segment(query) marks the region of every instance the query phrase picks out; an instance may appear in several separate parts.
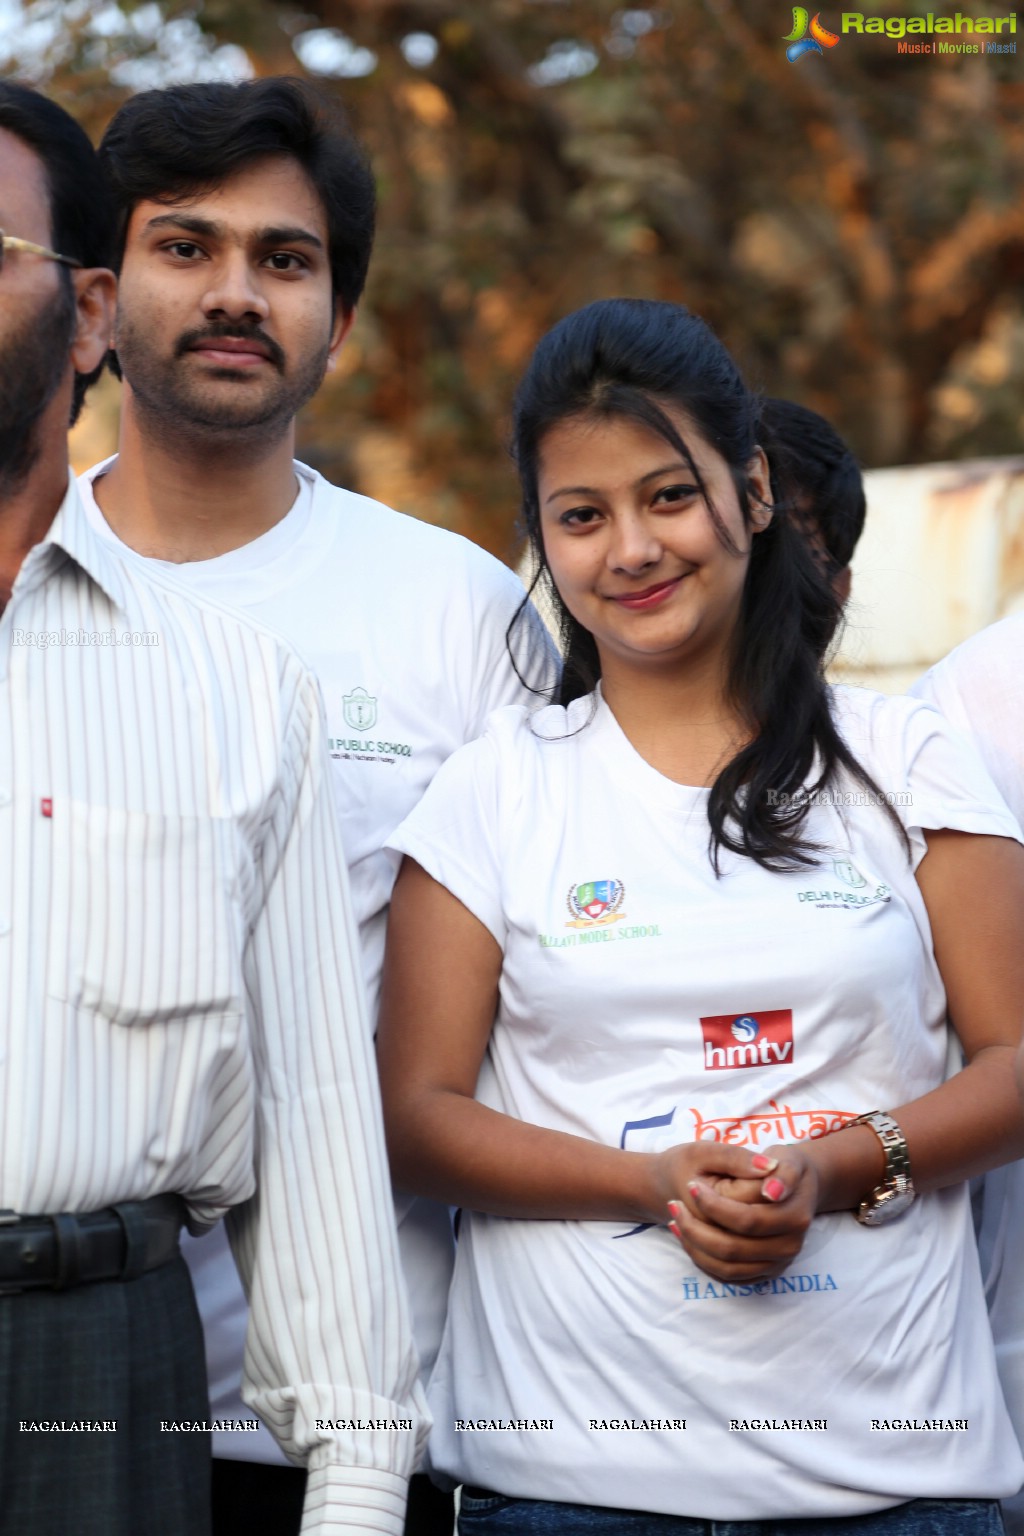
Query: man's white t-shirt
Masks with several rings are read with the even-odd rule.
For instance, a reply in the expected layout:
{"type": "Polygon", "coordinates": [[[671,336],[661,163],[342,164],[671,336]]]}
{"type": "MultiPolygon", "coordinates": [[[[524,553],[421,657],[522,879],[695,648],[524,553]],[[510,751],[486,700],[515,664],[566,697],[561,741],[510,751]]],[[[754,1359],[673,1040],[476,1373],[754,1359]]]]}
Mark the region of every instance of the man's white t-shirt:
{"type": "MultiPolygon", "coordinates": [[[[372,1019],[376,1019],[388,908],[396,870],[383,848],[385,840],[420,797],[440,765],[455,749],[479,735],[492,709],[532,697],[513,669],[505,633],[524,595],[521,583],[506,567],[471,542],[333,485],[297,462],[298,496],[288,514],[264,535],[215,559],[179,564],[158,561],[194,591],[253,615],[287,639],[319,678],[326,709],[328,740],[372,1019]]],[[[212,1417],[223,1420],[252,1420],[239,1395],[247,1309],[222,1226],[214,1234],[185,1244],[206,1334],[212,1417]]],[[[441,1205],[396,1194],[401,1252],[422,1368],[427,1374],[439,1345],[452,1263],[449,1212],[441,1205]]],[[[512,636],[521,674],[536,687],[550,686],[554,678],[553,651],[533,610],[512,636]]],[[[239,1460],[284,1461],[268,1430],[258,1434],[217,1432],[213,1454],[239,1460]]],[[[91,486],[113,463],[108,459],[81,477],[79,484],[91,525],[123,550],[97,504],[91,486]]]]}
{"type": "MultiPolygon", "coordinates": [[[[846,780],[853,804],[814,806],[806,832],[827,850],[814,868],[779,874],[724,852],[718,879],[708,858],[707,790],[672,783],[638,756],[600,695],[532,714],[517,706],[496,711],[483,738],[450,758],[389,845],[412,856],[484,924],[503,950],[499,1008],[476,1094],[483,1103],[522,1120],[629,1150],[652,1151],[697,1138],[754,1148],[826,1134],[862,1113],[907,1102],[939,1085],[960,1065],[915,869],[926,849],[922,828],[956,828],[1018,839],[1018,828],[976,758],[928,706],[857,690],[834,690],[837,723],[854,753],[896,805],[913,857],[886,812],[846,780]]],[[[603,1221],[511,1220],[464,1212],[444,1340],[430,1385],[432,1466],[447,1477],[513,1495],[732,1521],[859,1515],[917,1497],[1001,1497],[1020,1486],[1024,1467],[998,1386],[965,1185],[922,1196],[894,1223],[871,1229],[844,1212],[817,1217],[789,1271],[768,1283],[728,1286],[699,1271],[664,1228],[603,1221]]]]}
{"type": "MultiPolygon", "coordinates": [[[[932,669],[910,691],[931,703],[955,726],[972,737],[991,776],[1018,820],[1024,824],[1024,614],[1000,621],[965,642],[932,669]]],[[[1019,1438],[1024,1445],[1024,1161],[1019,1161],[985,1175],[978,1241],[1001,1382],[1019,1438]]],[[[1024,1536],[1024,1494],[1003,1505],[1009,1536],[1024,1536]]]]}

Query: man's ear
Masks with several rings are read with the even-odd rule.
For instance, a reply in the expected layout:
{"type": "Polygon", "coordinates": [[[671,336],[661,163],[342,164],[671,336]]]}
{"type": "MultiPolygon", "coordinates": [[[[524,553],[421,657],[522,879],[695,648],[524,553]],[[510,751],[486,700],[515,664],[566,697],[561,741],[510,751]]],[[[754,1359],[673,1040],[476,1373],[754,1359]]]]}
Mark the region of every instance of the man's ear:
{"type": "Polygon", "coordinates": [[[73,271],[71,275],[76,294],[76,330],[71,351],[71,362],[76,373],[88,375],[100,365],[106,354],[113,328],[116,306],[117,280],[113,272],[104,268],[88,268],[73,271]]]}
{"type": "Polygon", "coordinates": [[[355,322],[357,312],[355,307],[346,311],[340,300],[335,303],[334,321],[332,327],[327,366],[328,370],[332,370],[335,366],[337,357],[355,322]]]}
{"type": "Polygon", "coordinates": [[[842,567],[832,576],[831,583],[834,594],[840,605],[844,608],[849,600],[852,587],[852,568],[848,565],[842,567]]]}

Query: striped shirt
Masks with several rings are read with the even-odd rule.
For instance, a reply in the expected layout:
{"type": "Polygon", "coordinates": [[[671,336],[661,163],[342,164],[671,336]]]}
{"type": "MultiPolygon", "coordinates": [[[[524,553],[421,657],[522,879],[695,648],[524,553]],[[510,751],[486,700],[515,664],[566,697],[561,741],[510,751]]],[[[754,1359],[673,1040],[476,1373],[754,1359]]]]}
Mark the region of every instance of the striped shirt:
{"type": "Polygon", "coordinates": [[[246,1357],[246,1396],[290,1455],[311,1469],[303,1532],[401,1531],[405,1487],[425,1422],[398,1265],[375,1074],[346,875],[327,772],[322,713],[316,681],[278,637],[248,620],[191,596],[170,577],[115,554],[89,527],[73,485],[44,541],[28,552],[0,623],[0,1206],[26,1212],[86,1211],[174,1190],[187,1199],[191,1229],[200,1231],[230,1207],[235,1253],[253,1303],[246,1357]]]}

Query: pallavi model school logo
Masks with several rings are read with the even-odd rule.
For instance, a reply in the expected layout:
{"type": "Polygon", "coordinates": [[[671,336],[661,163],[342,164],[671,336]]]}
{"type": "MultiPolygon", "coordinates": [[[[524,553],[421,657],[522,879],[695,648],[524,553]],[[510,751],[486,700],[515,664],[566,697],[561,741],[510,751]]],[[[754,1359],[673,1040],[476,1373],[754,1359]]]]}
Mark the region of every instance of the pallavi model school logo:
{"type": "Polygon", "coordinates": [[[537,933],[539,946],[545,950],[568,951],[619,940],[662,938],[661,926],[656,922],[622,923],[627,914],[622,909],[625,893],[624,883],[615,879],[602,879],[571,885],[566,896],[566,906],[570,916],[563,926],[573,932],[537,933]]]}
{"type": "Polygon", "coordinates": [[[824,50],[836,47],[840,41],[840,36],[830,31],[821,24],[820,12],[809,18],[809,13],[804,7],[796,6],[793,10],[793,29],[784,39],[790,44],[785,53],[790,62],[794,63],[806,53],[822,54],[824,50]]]}
{"type": "Polygon", "coordinates": [[[624,886],[620,880],[604,879],[584,883],[570,887],[567,897],[567,905],[570,915],[567,927],[578,929],[591,928],[615,923],[626,916],[621,910],[624,897],[624,886]]]}

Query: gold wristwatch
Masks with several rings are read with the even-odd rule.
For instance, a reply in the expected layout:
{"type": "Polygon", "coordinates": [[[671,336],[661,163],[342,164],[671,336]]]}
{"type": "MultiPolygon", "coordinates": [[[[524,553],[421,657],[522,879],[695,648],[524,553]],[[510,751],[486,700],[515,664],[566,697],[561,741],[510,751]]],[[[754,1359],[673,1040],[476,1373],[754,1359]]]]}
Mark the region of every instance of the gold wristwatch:
{"type": "Polygon", "coordinates": [[[843,1128],[862,1124],[870,1126],[881,1142],[886,1160],[884,1180],[859,1205],[854,1213],[858,1221],[867,1225],[880,1225],[895,1219],[904,1213],[917,1196],[911,1176],[909,1154],[906,1139],[897,1122],[885,1112],[875,1111],[864,1114],[849,1122],[843,1128]]]}

